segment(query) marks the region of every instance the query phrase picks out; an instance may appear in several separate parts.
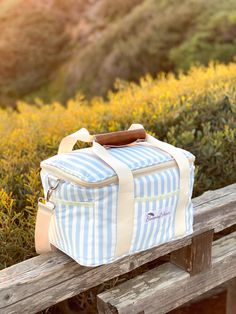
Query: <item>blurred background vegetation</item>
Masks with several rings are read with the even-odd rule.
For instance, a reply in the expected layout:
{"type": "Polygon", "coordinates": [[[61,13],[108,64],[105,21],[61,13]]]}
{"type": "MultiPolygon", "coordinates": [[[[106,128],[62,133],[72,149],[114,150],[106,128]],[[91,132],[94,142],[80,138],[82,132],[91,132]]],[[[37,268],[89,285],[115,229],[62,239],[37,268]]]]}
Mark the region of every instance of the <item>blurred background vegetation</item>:
{"type": "Polygon", "coordinates": [[[32,101],[37,97],[50,101],[58,100],[64,103],[76,94],[79,90],[84,92],[88,98],[99,95],[106,96],[108,89],[114,89],[114,82],[118,79],[137,82],[142,76],[148,73],[154,76],[160,71],[171,72],[187,71],[192,64],[208,64],[209,60],[216,60],[226,63],[234,60],[236,48],[236,0],[223,1],[219,0],[184,0],[180,1],[168,0],[118,0],[114,1],[104,0],[41,0],[37,1],[29,0],[1,0],[0,5],[0,26],[1,30],[0,43],[0,102],[2,106],[10,105],[15,106],[16,100],[22,99],[32,101]]]}
{"type": "Polygon", "coordinates": [[[149,76],[140,80],[140,84],[117,84],[118,91],[109,93],[106,100],[97,97],[88,102],[80,93],[68,101],[66,106],[58,102],[47,104],[38,100],[36,105],[22,101],[18,103],[17,110],[9,109],[0,109],[0,170],[0,240],[4,245],[0,245],[0,268],[12,264],[35,254],[34,247],[34,227],[37,199],[43,194],[39,174],[41,161],[57,153],[58,146],[62,137],[82,127],[87,127],[92,133],[100,133],[126,129],[134,122],[141,122],[149,132],[151,132],[160,139],[191,151],[196,157],[196,166],[194,195],[198,195],[206,190],[218,188],[236,181],[235,170],[236,162],[236,64],[232,63],[228,65],[212,64],[207,67],[194,67],[186,74],[181,74],[177,79],[174,74],[160,75],[157,79],[153,79],[149,76]]]}
{"type": "MultiPolygon", "coordinates": [[[[34,230],[37,199],[43,194],[39,176],[40,161],[56,153],[61,137],[85,126],[93,133],[98,133],[126,129],[133,122],[142,123],[147,130],[159,138],[191,151],[196,157],[195,195],[236,182],[236,63],[236,0],[221,1],[217,0],[115,0],[0,0],[0,212],[0,269],[11,265],[35,255],[34,244],[34,230]]],[[[83,295],[83,302],[89,298],[89,292],[87,296],[83,295]]]]}

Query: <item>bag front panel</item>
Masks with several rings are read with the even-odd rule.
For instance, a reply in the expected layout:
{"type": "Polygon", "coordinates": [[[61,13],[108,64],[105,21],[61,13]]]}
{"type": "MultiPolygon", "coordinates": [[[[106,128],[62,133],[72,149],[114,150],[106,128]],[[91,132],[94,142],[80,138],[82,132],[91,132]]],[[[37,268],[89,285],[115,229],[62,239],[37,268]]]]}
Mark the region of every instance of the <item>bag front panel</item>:
{"type": "MultiPolygon", "coordinates": [[[[158,173],[154,173],[147,176],[143,176],[135,179],[135,188],[136,192],[135,205],[134,233],[130,253],[142,251],[175,239],[174,233],[176,209],[179,197],[179,172],[177,168],[172,168],[158,173]]],[[[185,211],[185,234],[192,234],[193,216],[193,208],[191,200],[194,178],[194,167],[192,164],[191,169],[191,175],[189,185],[189,199],[185,211]]]]}
{"type": "MultiPolygon", "coordinates": [[[[82,265],[89,266],[95,266],[115,261],[116,229],[117,203],[118,187],[115,183],[101,188],[86,188],[66,182],[59,183],[58,189],[53,192],[52,199],[56,206],[55,213],[51,222],[49,234],[50,242],[82,265]]],[[[135,212],[134,225],[129,227],[134,228],[132,243],[130,253],[139,252],[157,245],[174,239],[174,219],[179,193],[179,172],[177,168],[172,168],[144,176],[134,178],[135,196],[135,212]]],[[[185,210],[186,226],[186,234],[192,233],[193,210],[191,200],[193,181],[194,165],[191,168],[191,176],[189,202],[185,210]]],[[[43,170],[41,174],[45,192],[46,193],[48,186],[47,180],[48,174],[43,170]]]]}

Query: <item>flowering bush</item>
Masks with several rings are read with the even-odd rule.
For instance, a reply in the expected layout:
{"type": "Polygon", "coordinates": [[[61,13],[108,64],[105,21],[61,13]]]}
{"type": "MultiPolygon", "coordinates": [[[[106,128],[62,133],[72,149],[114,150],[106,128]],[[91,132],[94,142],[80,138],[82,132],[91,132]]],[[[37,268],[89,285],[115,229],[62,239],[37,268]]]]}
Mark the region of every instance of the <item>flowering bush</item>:
{"type": "Polygon", "coordinates": [[[155,80],[149,77],[143,78],[138,85],[132,84],[117,83],[118,93],[109,93],[107,102],[101,98],[94,98],[89,102],[79,94],[64,106],[59,103],[43,104],[39,100],[35,106],[25,103],[18,103],[17,111],[0,109],[0,112],[0,238],[0,268],[8,266],[35,254],[34,249],[34,225],[37,199],[42,193],[39,175],[40,161],[57,153],[57,148],[62,137],[82,127],[86,127],[93,133],[98,133],[126,129],[134,122],[143,124],[147,130],[159,138],[191,151],[196,157],[196,166],[195,195],[209,189],[214,189],[232,183],[236,181],[236,124],[236,65],[212,65],[208,67],[192,68],[187,75],[180,75],[178,79],[171,74],[167,77],[163,75],[155,80]]]}

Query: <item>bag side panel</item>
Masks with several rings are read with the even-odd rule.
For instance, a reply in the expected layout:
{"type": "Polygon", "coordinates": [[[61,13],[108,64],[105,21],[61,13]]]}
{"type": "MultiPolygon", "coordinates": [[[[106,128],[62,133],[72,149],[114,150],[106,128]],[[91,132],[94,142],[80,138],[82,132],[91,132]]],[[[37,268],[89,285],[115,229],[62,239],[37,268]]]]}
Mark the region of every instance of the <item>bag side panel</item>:
{"type": "MultiPolygon", "coordinates": [[[[53,192],[52,197],[52,202],[56,205],[54,214],[51,221],[49,233],[50,242],[59,249],[74,259],[80,264],[86,266],[95,266],[107,263],[113,261],[115,252],[116,230],[116,214],[118,186],[114,184],[100,188],[86,188],[66,182],[59,183],[58,189],[53,192]]],[[[41,174],[45,195],[48,188],[48,174],[42,170],[41,174]]],[[[49,177],[53,180],[51,176],[49,177]]]]}

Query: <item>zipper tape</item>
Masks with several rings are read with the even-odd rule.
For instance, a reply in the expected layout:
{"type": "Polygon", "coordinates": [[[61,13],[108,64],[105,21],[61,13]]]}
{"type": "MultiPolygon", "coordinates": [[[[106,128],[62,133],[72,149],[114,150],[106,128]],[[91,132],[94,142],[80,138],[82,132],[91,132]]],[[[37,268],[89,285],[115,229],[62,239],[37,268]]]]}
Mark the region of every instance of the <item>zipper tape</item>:
{"type": "MultiPolygon", "coordinates": [[[[114,176],[98,182],[87,182],[77,177],[54,166],[45,164],[41,164],[41,168],[57,178],[73,183],[76,185],[80,185],[81,186],[90,188],[95,187],[101,187],[114,183],[118,183],[118,179],[117,176],[114,176]]],[[[132,171],[134,177],[137,177],[143,175],[160,171],[166,169],[176,167],[177,169],[177,164],[175,160],[171,160],[164,163],[156,165],[154,165],[132,171]]],[[[193,164],[195,158],[189,158],[189,162],[193,164]]]]}
{"type": "MultiPolygon", "coordinates": [[[[172,191],[168,193],[159,195],[160,196],[140,197],[136,197],[135,196],[134,201],[137,202],[156,201],[164,199],[178,194],[179,192],[179,188],[178,190],[172,191]]],[[[95,201],[66,201],[66,200],[54,197],[51,198],[52,202],[57,202],[62,203],[68,205],[82,205],[86,206],[91,207],[94,205],[95,201]]]]}

